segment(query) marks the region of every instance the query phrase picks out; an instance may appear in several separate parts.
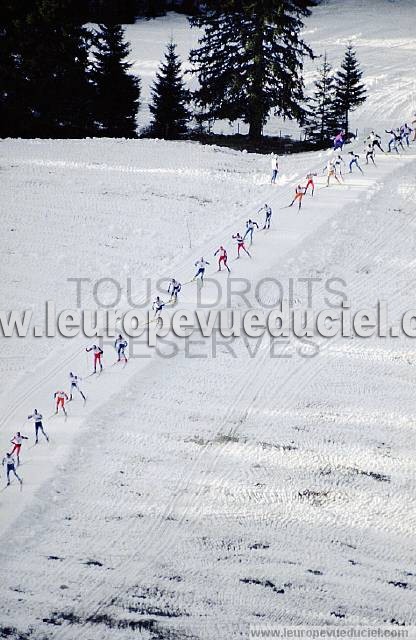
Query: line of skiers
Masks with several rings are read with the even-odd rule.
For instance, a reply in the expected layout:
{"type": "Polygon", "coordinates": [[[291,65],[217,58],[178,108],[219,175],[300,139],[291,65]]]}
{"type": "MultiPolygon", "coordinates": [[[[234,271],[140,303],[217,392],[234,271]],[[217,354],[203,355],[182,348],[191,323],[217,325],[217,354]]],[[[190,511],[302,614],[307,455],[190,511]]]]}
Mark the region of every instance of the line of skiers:
{"type": "MultiPolygon", "coordinates": [[[[176,304],[178,300],[178,295],[183,285],[174,278],[172,278],[169,283],[167,291],[171,298],[166,302],[158,295],[154,300],[152,304],[152,308],[154,312],[154,321],[158,321],[164,308],[168,304],[176,304]]],[[[259,224],[250,218],[246,222],[246,229],[244,235],[239,232],[231,236],[237,247],[237,255],[235,259],[241,258],[241,252],[243,252],[251,258],[251,254],[246,245],[246,238],[248,238],[251,246],[253,242],[254,229],[260,230],[259,224]]],[[[201,256],[194,264],[196,271],[193,277],[187,284],[196,281],[200,281],[203,285],[206,269],[211,263],[201,256]]],[[[226,249],[222,244],[212,255],[218,259],[218,273],[225,269],[228,273],[232,273],[228,263],[228,254],[226,249]]],[[[265,218],[262,230],[269,230],[271,226],[272,212],[272,208],[267,203],[257,211],[257,215],[264,212],[265,218]]]]}
{"type": "MultiPolygon", "coordinates": [[[[248,238],[251,246],[253,243],[253,235],[255,229],[259,230],[260,228],[259,224],[250,218],[246,222],[246,229],[243,236],[239,231],[231,236],[237,246],[237,255],[235,259],[239,259],[243,250],[250,258],[252,257],[246,246],[246,238],[248,238]]],[[[214,253],[214,257],[218,256],[218,271],[222,270],[223,265],[230,274],[231,271],[228,265],[228,255],[226,250],[222,244],[214,253]]],[[[210,264],[202,256],[195,264],[197,271],[193,277],[193,281],[199,278],[202,282],[205,274],[206,266],[210,264]]],[[[262,230],[269,230],[271,226],[272,210],[270,205],[266,204],[258,210],[257,214],[264,212],[265,216],[264,222],[262,230]]]]}
{"type": "MultiPolygon", "coordinates": [[[[6,453],[2,461],[2,466],[5,467],[7,482],[6,486],[10,486],[11,482],[10,476],[13,474],[22,486],[23,480],[16,471],[20,464],[20,454],[24,439],[25,440],[29,440],[29,436],[22,435],[19,430],[14,436],[10,442],[13,445],[11,451],[6,453]]],[[[35,445],[37,445],[39,441],[39,434],[42,434],[46,441],[49,443],[49,437],[44,428],[43,423],[43,416],[36,408],[33,413],[27,417],[27,420],[33,421],[35,430],[35,445]]]]}
{"type": "Polygon", "coordinates": [[[385,133],[389,134],[391,137],[388,143],[388,152],[394,151],[399,155],[399,146],[404,152],[405,150],[403,143],[404,141],[409,148],[410,144],[410,135],[413,130],[407,123],[405,123],[396,129],[385,130],[385,133]]]}
{"type": "MultiPolygon", "coordinates": [[[[6,486],[10,486],[11,482],[11,477],[13,474],[22,487],[23,480],[17,472],[20,462],[20,454],[22,446],[24,440],[29,440],[28,436],[23,435],[19,430],[11,440],[12,447],[11,451],[6,453],[2,461],[2,465],[5,469],[7,482],[6,486]]],[[[55,411],[53,415],[57,415],[61,410],[66,419],[68,415],[65,403],[73,401],[75,392],[81,396],[85,405],[87,400],[86,396],[80,387],[82,378],[70,371],[69,376],[69,395],[65,390],[59,389],[53,395],[55,411]]],[[[49,443],[49,437],[43,425],[43,415],[35,408],[33,413],[27,416],[27,420],[33,421],[35,432],[35,441],[34,446],[38,444],[40,435],[49,443]]],[[[125,351],[128,344],[120,333],[115,341],[114,346],[117,353],[117,362],[123,361],[127,364],[127,358],[125,351]]],[[[103,351],[97,344],[86,348],[87,353],[93,351],[94,359],[94,369],[93,373],[96,373],[98,365],[103,371],[102,361],[103,351]]]]}
{"type": "MultiPolygon", "coordinates": [[[[335,180],[340,185],[344,180],[344,174],[347,164],[339,152],[337,155],[329,159],[323,171],[326,176],[326,187],[330,186],[331,180],[335,180]]],[[[388,152],[395,151],[399,153],[399,145],[404,152],[403,140],[409,148],[410,144],[409,137],[413,130],[406,122],[401,127],[385,131],[392,136],[388,143],[388,152]]],[[[375,158],[375,148],[386,154],[381,143],[381,136],[376,133],[373,129],[370,134],[365,138],[364,143],[365,161],[366,165],[372,164],[376,167],[375,158]]],[[[306,176],[306,185],[298,184],[295,189],[294,197],[288,207],[292,207],[298,201],[298,211],[302,206],[302,201],[311,186],[311,194],[313,197],[315,188],[314,177],[318,174],[310,172],[306,176]]],[[[348,151],[348,172],[352,174],[356,168],[363,175],[365,173],[360,165],[360,155],[352,151],[348,151]]],[[[333,151],[342,150],[345,143],[345,131],[341,131],[334,139],[333,151]]],[[[416,129],[414,138],[416,140],[416,129]]]]}
{"type": "MultiPolygon", "coordinates": [[[[23,441],[30,439],[18,431],[10,442],[13,446],[11,451],[6,453],[1,463],[6,469],[7,485],[9,487],[11,475],[15,476],[22,487],[23,481],[16,470],[20,463],[20,453],[23,441]]],[[[67,419],[65,403],[73,400],[74,393],[78,392],[85,404],[87,399],[80,387],[82,379],[71,371],[69,377],[70,390],[69,395],[63,390],[58,390],[54,393],[55,409],[55,415],[58,415],[60,408],[67,419]]],[[[384,131],[391,136],[388,145],[388,152],[394,151],[399,155],[399,147],[405,152],[404,142],[410,147],[410,134],[414,131],[413,141],[416,141],[416,132],[406,123],[400,127],[384,131]]],[[[251,259],[251,255],[245,245],[245,241],[248,236],[252,246],[254,229],[260,230],[259,224],[250,218],[246,223],[246,230],[243,237],[239,232],[231,236],[237,247],[237,260],[243,250],[251,259]]],[[[347,166],[339,152],[336,157],[329,159],[324,169],[327,179],[326,186],[330,185],[331,177],[339,183],[343,180],[343,169],[347,166]]],[[[375,146],[381,153],[386,153],[381,144],[381,137],[372,130],[365,140],[365,158],[367,166],[370,161],[375,165],[375,146]]],[[[306,175],[306,186],[297,185],[293,200],[288,206],[293,206],[298,200],[298,209],[301,209],[303,198],[311,187],[311,197],[314,197],[316,173],[310,172],[306,175]]],[[[43,426],[43,415],[36,410],[26,419],[33,421],[35,430],[35,445],[38,445],[40,433],[48,443],[50,439],[43,426]]],[[[90,375],[96,374],[98,366],[101,374],[103,370],[103,349],[96,344],[86,348],[86,353],[93,352],[94,371],[90,375]]],[[[127,365],[127,357],[125,353],[128,343],[120,333],[113,344],[117,354],[117,362],[123,361],[127,365]]],[[[214,257],[218,257],[218,272],[224,267],[230,273],[227,250],[221,245],[214,253],[214,257]]],[[[181,283],[173,278],[169,282],[168,291],[170,298],[169,302],[176,304],[182,287],[181,283]]],[[[206,268],[210,263],[202,257],[194,263],[197,270],[191,282],[199,279],[203,283],[206,268]]],[[[350,157],[348,165],[350,174],[356,167],[363,175],[363,171],[359,163],[360,156],[351,150],[348,154],[350,157]]],[[[265,212],[265,220],[262,229],[266,230],[270,229],[272,214],[272,208],[266,203],[257,213],[265,212]]],[[[341,130],[334,140],[333,151],[342,150],[345,143],[345,132],[341,130]]],[[[155,315],[158,319],[166,304],[158,295],[152,305],[155,315]]],[[[278,157],[272,154],[272,175],[271,182],[275,184],[279,171],[278,157]]]]}
{"type": "MultiPolygon", "coordinates": [[[[334,139],[333,150],[338,152],[336,156],[329,159],[323,171],[326,176],[326,186],[329,187],[332,179],[340,185],[344,180],[344,175],[346,171],[347,163],[338,151],[342,151],[347,137],[345,131],[340,131],[334,139]]],[[[251,255],[245,244],[245,238],[249,238],[251,247],[255,228],[260,228],[257,222],[250,219],[246,222],[246,230],[243,236],[239,232],[231,236],[237,247],[237,260],[243,250],[251,259],[251,255]]],[[[311,171],[306,176],[306,185],[298,184],[295,189],[294,197],[288,207],[292,207],[297,201],[300,212],[303,199],[310,189],[313,198],[315,190],[315,178],[318,174],[311,171]]],[[[364,141],[365,160],[366,166],[371,162],[375,167],[375,147],[385,154],[381,144],[381,137],[373,129],[364,141]]],[[[394,141],[401,145],[403,149],[403,138],[410,146],[409,137],[413,129],[406,123],[395,130],[386,131],[394,136],[389,143],[389,152],[394,141]]],[[[356,170],[363,174],[365,174],[360,164],[360,155],[352,151],[348,151],[348,173],[352,174],[356,170]]],[[[202,257],[195,262],[196,272],[191,281],[199,280],[203,283],[206,270],[210,263],[202,257]]],[[[230,269],[227,263],[228,258],[226,249],[221,245],[214,254],[215,258],[218,254],[218,271],[222,271],[222,265],[230,273],[230,269]]],[[[271,155],[271,183],[275,185],[279,172],[279,162],[276,154],[271,155]]],[[[176,303],[181,284],[172,279],[168,291],[171,295],[170,301],[176,303]],[[171,291],[175,289],[175,295],[171,291]]],[[[270,229],[272,208],[266,203],[258,212],[265,211],[265,220],[263,230],[270,229]]],[[[155,317],[159,317],[166,303],[158,296],[153,303],[153,309],[155,313],[155,317]]],[[[397,145],[393,148],[398,152],[397,145]]]]}

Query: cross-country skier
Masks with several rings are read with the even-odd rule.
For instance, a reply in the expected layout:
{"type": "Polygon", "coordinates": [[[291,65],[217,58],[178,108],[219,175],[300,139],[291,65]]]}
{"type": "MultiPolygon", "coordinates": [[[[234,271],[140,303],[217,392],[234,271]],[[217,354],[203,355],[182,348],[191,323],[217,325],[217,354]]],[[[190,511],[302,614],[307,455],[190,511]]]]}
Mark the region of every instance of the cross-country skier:
{"type": "Polygon", "coordinates": [[[318,174],[310,172],[306,175],[306,178],[307,182],[304,190],[304,194],[306,194],[308,190],[309,186],[311,186],[312,190],[311,196],[312,195],[313,197],[314,193],[315,186],[314,181],[314,177],[318,174]]]}
{"type": "Polygon", "coordinates": [[[270,229],[271,220],[272,214],[272,209],[267,203],[257,212],[260,213],[264,210],[265,214],[265,220],[264,225],[262,229],[264,230],[266,229],[270,229]]]}
{"type": "Polygon", "coordinates": [[[114,346],[117,352],[117,358],[118,356],[117,362],[119,362],[123,358],[126,364],[127,362],[127,358],[125,354],[125,350],[127,347],[128,343],[126,339],[120,334],[119,334],[115,341],[114,346]]]}
{"type": "Polygon", "coordinates": [[[250,219],[246,222],[246,230],[245,234],[243,238],[244,239],[248,236],[250,236],[250,245],[252,245],[253,241],[253,234],[255,225],[259,230],[259,225],[254,221],[250,219]]]}
{"type": "Polygon", "coordinates": [[[210,263],[206,261],[202,256],[199,260],[195,262],[195,266],[197,267],[197,271],[194,277],[193,276],[193,281],[195,281],[199,276],[201,281],[203,284],[203,280],[205,272],[206,266],[210,264],[210,263]]]}
{"type": "Polygon", "coordinates": [[[6,466],[7,486],[10,486],[10,475],[12,472],[22,486],[22,480],[19,476],[16,471],[14,458],[13,458],[11,453],[6,453],[6,454],[2,461],[2,466],[6,466]]]}
{"type": "Polygon", "coordinates": [[[65,401],[68,401],[68,396],[64,391],[60,390],[59,390],[54,393],[54,398],[56,401],[56,407],[55,414],[58,414],[59,408],[61,407],[66,417],[67,413],[65,407],[65,401]]]}
{"type": "Polygon", "coordinates": [[[343,181],[342,164],[345,168],[345,162],[341,155],[337,155],[333,162],[334,167],[335,171],[335,175],[339,176],[343,181]]]}
{"type": "Polygon", "coordinates": [[[94,344],[90,347],[87,347],[85,351],[89,352],[93,351],[94,359],[94,373],[96,373],[97,365],[98,363],[100,367],[100,371],[102,371],[103,367],[101,359],[103,354],[103,350],[98,346],[94,344]]]}
{"type": "Polygon", "coordinates": [[[400,131],[402,140],[405,140],[408,147],[410,146],[410,143],[409,138],[410,134],[413,130],[406,122],[405,124],[401,126],[400,131]]]}
{"type": "Polygon", "coordinates": [[[305,195],[305,188],[300,185],[299,184],[296,188],[294,197],[292,201],[292,202],[287,206],[292,207],[294,203],[295,203],[297,199],[299,201],[298,206],[298,211],[300,211],[302,203],[303,196],[305,195]]]}
{"type": "Polygon", "coordinates": [[[375,167],[376,165],[374,158],[374,146],[371,142],[366,145],[365,149],[366,155],[366,163],[368,166],[369,162],[370,158],[372,162],[375,167]]]}
{"type": "Polygon", "coordinates": [[[230,273],[230,269],[228,266],[227,262],[228,258],[226,249],[221,245],[214,254],[216,257],[219,253],[218,266],[218,271],[222,271],[221,266],[223,263],[225,267],[230,273]]]}
{"type": "Polygon", "coordinates": [[[244,242],[244,240],[240,233],[235,234],[231,237],[236,241],[237,245],[237,259],[240,258],[240,250],[244,250],[247,255],[251,258],[251,254],[249,252],[246,248],[244,242]]]}
{"type": "Polygon", "coordinates": [[[399,130],[395,130],[391,129],[392,130],[385,130],[386,133],[391,135],[392,136],[388,143],[388,152],[391,152],[392,148],[396,151],[397,154],[399,154],[398,145],[401,145],[402,149],[404,150],[403,144],[402,144],[399,130]]]}
{"type": "Polygon", "coordinates": [[[29,438],[25,436],[22,436],[20,432],[17,432],[16,434],[11,441],[11,444],[13,444],[13,448],[9,455],[14,456],[12,455],[16,454],[17,464],[18,467],[20,464],[20,452],[23,440],[28,440],[29,438]]]}
{"type": "Polygon", "coordinates": [[[331,177],[335,179],[340,185],[341,183],[336,174],[335,162],[331,159],[329,159],[325,168],[324,171],[326,171],[327,180],[326,187],[329,187],[331,177]]]}
{"type": "Polygon", "coordinates": [[[370,134],[367,137],[364,142],[367,143],[372,143],[374,147],[378,147],[380,151],[384,153],[384,151],[382,147],[381,146],[381,137],[372,130],[370,134]]]}
{"type": "Polygon", "coordinates": [[[86,401],[86,398],[79,386],[80,381],[81,383],[81,378],[73,373],[71,371],[69,374],[70,390],[69,402],[70,401],[72,401],[73,397],[73,393],[77,390],[82,397],[84,401],[84,405],[86,401]]]}
{"type": "Polygon", "coordinates": [[[349,163],[349,173],[353,173],[353,166],[356,166],[362,174],[364,173],[358,162],[360,156],[351,151],[350,150],[349,154],[351,157],[351,159],[349,163]]]}
{"type": "Polygon", "coordinates": [[[278,176],[279,168],[278,157],[274,154],[272,154],[271,163],[271,167],[272,171],[271,176],[271,183],[275,185],[277,177],[278,176]]]}
{"type": "Polygon", "coordinates": [[[35,431],[35,444],[38,444],[38,435],[39,431],[42,433],[45,438],[47,442],[49,442],[49,438],[45,431],[44,430],[42,420],[42,414],[40,414],[35,408],[33,414],[28,416],[28,420],[32,420],[34,421],[35,431]]]}
{"type": "Polygon", "coordinates": [[[181,283],[176,280],[172,278],[169,284],[168,288],[168,292],[171,296],[170,300],[175,304],[177,303],[178,299],[178,295],[181,290],[181,283]]]}
{"type": "Polygon", "coordinates": [[[345,138],[345,133],[344,131],[340,131],[338,135],[333,139],[334,144],[333,149],[333,151],[337,151],[335,150],[340,149],[342,151],[345,141],[344,136],[345,138]]]}
{"type": "Polygon", "coordinates": [[[155,312],[154,316],[155,318],[159,318],[163,309],[165,305],[165,303],[158,295],[154,301],[153,300],[152,308],[155,312]]]}

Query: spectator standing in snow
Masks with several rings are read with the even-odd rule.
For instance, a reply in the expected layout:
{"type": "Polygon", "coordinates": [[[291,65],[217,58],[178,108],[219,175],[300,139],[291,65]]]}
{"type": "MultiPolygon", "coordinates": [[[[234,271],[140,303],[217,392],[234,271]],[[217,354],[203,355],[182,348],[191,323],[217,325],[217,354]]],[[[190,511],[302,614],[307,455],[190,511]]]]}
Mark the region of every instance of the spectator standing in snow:
{"type": "Polygon", "coordinates": [[[275,185],[277,177],[278,176],[279,168],[278,157],[274,154],[272,154],[271,163],[271,183],[275,185]]]}
{"type": "Polygon", "coordinates": [[[338,135],[334,138],[333,142],[334,142],[333,150],[335,151],[339,149],[342,151],[345,140],[344,137],[345,137],[345,133],[344,131],[340,131],[338,135]]]}

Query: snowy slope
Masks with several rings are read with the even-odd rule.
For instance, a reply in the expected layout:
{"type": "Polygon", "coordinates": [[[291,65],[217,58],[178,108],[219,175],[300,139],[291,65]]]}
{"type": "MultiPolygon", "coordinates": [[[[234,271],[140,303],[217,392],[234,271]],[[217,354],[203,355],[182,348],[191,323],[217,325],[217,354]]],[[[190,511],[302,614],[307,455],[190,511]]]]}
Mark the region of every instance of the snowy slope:
{"type": "MultiPolygon", "coordinates": [[[[25,488],[20,496],[15,486],[1,498],[8,526],[15,510],[24,505],[25,511],[4,537],[3,567],[10,578],[2,588],[3,622],[24,631],[33,626],[33,637],[75,638],[86,631],[89,638],[136,637],[140,620],[160,638],[176,630],[180,637],[235,637],[250,622],[336,623],[341,620],[353,623],[414,622],[412,609],[414,501],[412,461],[414,454],[413,358],[410,340],[370,341],[354,340],[323,341],[318,358],[304,359],[295,355],[295,346],[282,345],[282,353],[292,358],[271,358],[264,343],[253,359],[242,341],[234,343],[235,359],[221,346],[213,359],[208,344],[197,345],[198,358],[186,359],[182,353],[172,360],[154,361],[143,370],[143,363],[131,362],[123,372],[111,370],[85,387],[91,398],[85,411],[75,404],[68,422],[50,422],[51,448],[24,452],[25,488]],[[52,468],[54,478],[47,484],[40,484],[52,468]],[[58,456],[58,468],[53,469],[51,454],[58,456]]],[[[379,158],[379,168],[348,187],[323,191],[306,205],[301,218],[291,210],[278,212],[279,224],[266,239],[258,237],[254,251],[260,257],[250,265],[254,279],[263,274],[265,253],[269,260],[269,274],[298,277],[319,274],[343,276],[348,282],[348,295],[359,305],[372,305],[378,297],[389,300],[393,312],[412,307],[414,200],[413,178],[416,157],[409,153],[407,158],[379,158]]],[[[50,378],[24,401],[47,398],[50,378]]],[[[52,363],[45,363],[37,369],[46,374],[52,363]]],[[[66,374],[68,364],[61,364],[59,376],[66,374]]],[[[322,303],[323,293],[318,292],[317,305],[322,303]]],[[[4,416],[10,406],[3,400],[4,416]]],[[[245,275],[243,263],[237,273],[245,275]]]]}
{"type": "MultiPolygon", "coordinates": [[[[415,624],[414,604],[415,450],[413,341],[401,338],[313,340],[321,352],[314,358],[299,357],[304,343],[280,343],[271,358],[268,342],[239,341],[214,347],[206,339],[171,359],[136,357],[123,369],[111,366],[114,356],[110,345],[105,347],[105,374],[83,381],[88,400],[85,409],[78,399],[69,407],[70,418],[45,421],[52,443],[22,449],[23,492],[15,485],[0,493],[0,559],[4,577],[0,586],[0,630],[14,639],[244,638],[249,623],[366,624],[415,624]]],[[[183,143],[102,140],[98,141],[4,141],[1,146],[3,268],[1,307],[32,308],[40,318],[44,299],[55,299],[58,308],[76,306],[75,290],[68,277],[117,278],[123,287],[121,306],[127,307],[125,277],[132,276],[135,299],[142,298],[142,278],[172,276],[189,281],[195,260],[203,253],[209,260],[221,241],[233,252],[230,237],[267,200],[274,209],[272,232],[255,236],[252,261],[230,262],[234,277],[277,277],[287,286],[290,278],[335,276],[345,279],[347,294],[357,308],[388,299],[392,317],[413,306],[416,146],[401,157],[377,156],[377,167],[305,199],[303,213],[281,208],[290,202],[295,184],[314,168],[321,187],[326,154],[306,154],[282,159],[282,175],[276,188],[269,185],[268,162],[263,157],[183,143]]],[[[52,412],[52,393],[66,384],[69,368],[85,376],[92,366],[83,352],[87,339],[3,339],[0,447],[4,452],[13,433],[22,426],[33,444],[32,426],[24,421],[35,406],[48,417],[52,412]]],[[[352,3],[331,14],[333,38],[353,32],[373,3],[352,3]]],[[[408,63],[408,47],[399,46],[372,111],[382,114],[385,91],[402,95],[392,81],[408,63]]],[[[369,21],[366,37],[391,38],[409,3],[389,4],[397,21],[369,21]]],[[[187,309],[195,306],[195,285],[184,287],[182,302],[187,309]]],[[[411,107],[398,101],[386,117],[407,117],[411,107]]],[[[315,308],[325,306],[324,280],[315,287],[315,308]]],[[[306,304],[306,290],[298,283],[293,294],[296,304],[306,304]]],[[[363,63],[377,64],[370,45],[363,49],[363,63]]],[[[320,37],[330,45],[330,23],[320,37]]],[[[90,304],[91,290],[86,287],[84,306],[90,304]]],[[[148,350],[138,346],[137,356],[149,356],[148,350]]],[[[363,111],[363,129],[371,125],[363,111]]]]}

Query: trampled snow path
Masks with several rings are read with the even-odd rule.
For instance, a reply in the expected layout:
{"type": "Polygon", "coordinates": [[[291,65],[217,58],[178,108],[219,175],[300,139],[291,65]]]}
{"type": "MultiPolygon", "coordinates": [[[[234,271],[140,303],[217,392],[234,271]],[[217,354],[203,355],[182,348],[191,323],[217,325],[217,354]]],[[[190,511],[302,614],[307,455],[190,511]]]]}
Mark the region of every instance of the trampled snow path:
{"type": "MultiPolygon", "coordinates": [[[[409,441],[412,424],[409,388],[410,347],[400,338],[400,349],[390,344],[358,345],[361,373],[357,375],[357,346],[325,344],[318,359],[272,359],[264,343],[253,360],[242,342],[232,345],[239,357],[235,360],[220,346],[215,359],[176,358],[146,365],[132,360],[124,371],[110,370],[86,387],[91,397],[85,412],[75,403],[69,423],[50,423],[59,470],[54,469],[46,447],[26,453],[23,471],[28,482],[18,504],[11,493],[1,498],[11,523],[18,508],[27,508],[15,526],[22,548],[6,549],[5,568],[14,581],[4,593],[7,622],[23,631],[22,619],[49,636],[79,638],[80,624],[89,637],[129,637],[143,618],[162,638],[175,629],[202,637],[233,637],[244,624],[258,620],[294,622],[382,622],[399,617],[411,623],[411,579],[409,538],[414,524],[409,441]],[[385,392],[393,373],[401,379],[397,399],[385,392]],[[352,378],[351,371],[368,389],[348,383],[348,392],[336,385],[352,378]],[[350,594],[352,583],[359,584],[359,597],[350,594]],[[43,484],[49,473],[54,474],[51,486],[43,484]],[[383,397],[389,412],[379,411],[383,397]],[[373,345],[384,356],[373,358],[373,345]],[[89,490],[100,477],[98,492],[89,490]],[[381,598],[384,611],[376,612],[381,598]],[[395,539],[397,550],[389,549],[395,539]]],[[[274,230],[266,237],[256,236],[254,262],[240,260],[238,274],[255,280],[263,275],[349,274],[348,296],[368,305],[368,290],[379,291],[394,304],[410,303],[410,292],[397,299],[396,276],[410,280],[412,211],[392,212],[413,195],[408,188],[414,157],[379,159],[379,167],[350,186],[322,190],[306,202],[301,214],[275,206],[289,199],[293,187],[265,187],[274,200],[274,230]],[[382,266],[385,259],[394,262],[394,277],[382,266]],[[337,250],[346,253],[345,240],[352,252],[339,260],[337,250]]],[[[35,381],[36,392],[24,400],[30,405],[49,398],[52,381],[34,370],[22,390],[35,381]]],[[[85,367],[80,344],[61,351],[62,377],[70,366],[85,367]]],[[[196,254],[211,252],[236,225],[212,237],[196,254]]],[[[175,274],[186,277],[193,252],[175,274]]],[[[3,416],[11,418],[27,412],[22,406],[12,415],[3,403],[3,416]]],[[[307,170],[318,158],[295,158],[307,170]]],[[[46,377],[56,357],[38,367],[46,377]]],[[[204,356],[211,350],[207,344],[198,346],[204,356]]],[[[187,304],[194,303],[188,289],[184,295],[187,304]]],[[[292,353],[295,347],[281,346],[292,353]]]]}

